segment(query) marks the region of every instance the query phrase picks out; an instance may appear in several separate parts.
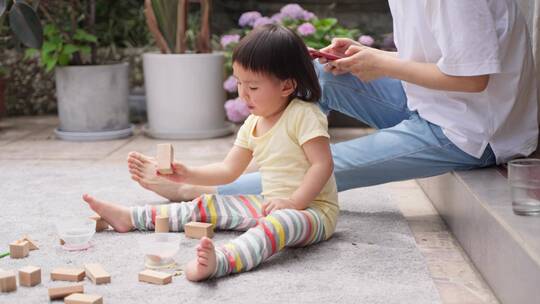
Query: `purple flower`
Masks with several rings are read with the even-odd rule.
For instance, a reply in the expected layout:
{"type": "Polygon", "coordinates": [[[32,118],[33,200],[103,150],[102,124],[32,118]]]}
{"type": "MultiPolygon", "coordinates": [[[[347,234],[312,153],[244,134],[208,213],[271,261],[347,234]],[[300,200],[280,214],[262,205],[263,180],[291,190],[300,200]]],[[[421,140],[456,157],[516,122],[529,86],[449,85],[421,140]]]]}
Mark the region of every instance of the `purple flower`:
{"type": "Polygon", "coordinates": [[[255,11],[248,11],[250,12],[246,12],[241,15],[239,21],[239,25],[242,27],[250,26],[252,27],[257,19],[261,18],[262,16],[259,12],[255,11]]]}
{"type": "Polygon", "coordinates": [[[288,4],[282,7],[280,11],[283,15],[285,17],[287,17],[291,19],[302,19],[304,18],[305,10],[299,5],[294,3],[292,4],[288,4]]]}
{"type": "Polygon", "coordinates": [[[385,35],[385,36],[381,46],[383,50],[395,50],[396,48],[396,46],[394,42],[394,38],[393,33],[392,33],[385,35]]]}
{"type": "Polygon", "coordinates": [[[230,75],[224,83],[223,85],[224,89],[228,92],[233,93],[237,91],[237,80],[234,76],[230,75]]]}
{"type": "Polygon", "coordinates": [[[233,122],[238,123],[242,122],[248,117],[250,113],[248,108],[245,102],[238,97],[238,98],[226,101],[225,106],[226,114],[228,119],[233,122]]]}
{"type": "Polygon", "coordinates": [[[304,10],[302,19],[306,21],[311,20],[316,18],[315,14],[311,12],[307,11],[305,11],[304,10]]]}
{"type": "Polygon", "coordinates": [[[254,28],[259,27],[257,26],[262,26],[262,25],[274,23],[274,22],[271,18],[265,17],[261,17],[254,22],[253,27],[254,28]]]}
{"type": "Polygon", "coordinates": [[[273,15],[272,15],[271,19],[275,22],[280,23],[282,22],[285,16],[281,13],[277,13],[273,15]]]}
{"type": "Polygon", "coordinates": [[[221,38],[220,43],[223,48],[226,48],[229,44],[234,43],[238,43],[240,39],[240,35],[236,34],[232,34],[228,35],[223,35],[221,38]]]}
{"type": "Polygon", "coordinates": [[[302,24],[297,28],[298,33],[302,36],[308,36],[313,34],[316,30],[314,26],[311,23],[307,22],[302,24]]]}
{"type": "Polygon", "coordinates": [[[359,42],[363,45],[367,46],[371,46],[375,43],[374,38],[368,35],[363,35],[359,37],[358,42],[359,42]]]}

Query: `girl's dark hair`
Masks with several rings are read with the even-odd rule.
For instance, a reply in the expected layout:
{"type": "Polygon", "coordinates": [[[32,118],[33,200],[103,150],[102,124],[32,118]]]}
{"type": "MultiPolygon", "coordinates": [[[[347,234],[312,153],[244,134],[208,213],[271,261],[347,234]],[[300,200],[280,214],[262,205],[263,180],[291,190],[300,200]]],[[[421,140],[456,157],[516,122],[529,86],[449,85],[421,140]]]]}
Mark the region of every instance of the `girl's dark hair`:
{"type": "Polygon", "coordinates": [[[244,68],[253,72],[266,74],[274,76],[281,80],[293,79],[296,83],[296,90],[291,94],[290,99],[297,97],[305,101],[316,102],[320,99],[321,94],[321,90],[313,64],[306,46],[300,37],[291,30],[282,26],[273,24],[267,24],[256,28],[240,41],[233,51],[232,62],[236,62],[244,68]]]}

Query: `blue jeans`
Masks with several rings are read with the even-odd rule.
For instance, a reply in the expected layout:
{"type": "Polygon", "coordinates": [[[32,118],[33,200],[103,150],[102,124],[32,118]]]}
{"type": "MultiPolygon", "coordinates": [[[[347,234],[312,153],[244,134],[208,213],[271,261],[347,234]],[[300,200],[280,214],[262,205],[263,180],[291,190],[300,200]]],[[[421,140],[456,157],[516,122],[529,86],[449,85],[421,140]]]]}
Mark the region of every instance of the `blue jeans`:
{"type": "MultiPolygon", "coordinates": [[[[350,74],[336,76],[323,70],[322,65],[316,62],[315,65],[322,90],[320,107],[326,113],[333,109],[359,120],[378,130],[369,135],[331,145],[334,163],[338,191],[396,181],[433,176],[456,170],[466,170],[494,165],[495,157],[491,147],[487,147],[480,160],[462,151],[447,138],[440,127],[425,120],[415,112],[411,112],[407,106],[407,97],[399,80],[385,78],[366,83],[350,74]]],[[[258,194],[262,192],[259,172],[244,175],[233,183],[218,187],[218,194],[258,194]]]]}

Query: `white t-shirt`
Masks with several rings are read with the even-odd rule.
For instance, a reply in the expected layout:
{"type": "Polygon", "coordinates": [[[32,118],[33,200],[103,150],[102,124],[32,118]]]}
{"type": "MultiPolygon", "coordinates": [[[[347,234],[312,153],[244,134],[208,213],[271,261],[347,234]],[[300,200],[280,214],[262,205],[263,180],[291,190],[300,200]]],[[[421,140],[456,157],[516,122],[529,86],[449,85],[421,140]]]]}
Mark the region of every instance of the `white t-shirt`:
{"type": "Polygon", "coordinates": [[[410,110],[417,111],[421,117],[442,127],[445,134],[456,146],[476,158],[480,158],[488,144],[490,143],[499,164],[519,155],[527,156],[536,149],[538,134],[537,109],[537,89],[535,81],[533,58],[526,23],[514,0],[389,0],[394,22],[394,37],[400,58],[420,62],[435,63],[444,74],[456,76],[471,76],[491,74],[487,89],[479,93],[466,93],[431,90],[414,84],[403,82],[410,110]]]}

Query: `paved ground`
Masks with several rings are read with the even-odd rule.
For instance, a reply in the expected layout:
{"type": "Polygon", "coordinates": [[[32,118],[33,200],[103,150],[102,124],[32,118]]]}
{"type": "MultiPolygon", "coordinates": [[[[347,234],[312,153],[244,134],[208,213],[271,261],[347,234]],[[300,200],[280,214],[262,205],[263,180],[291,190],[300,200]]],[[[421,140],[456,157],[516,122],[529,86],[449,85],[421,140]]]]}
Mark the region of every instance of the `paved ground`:
{"type": "MultiPolygon", "coordinates": [[[[443,303],[498,303],[490,290],[471,264],[461,248],[449,231],[421,190],[414,181],[382,185],[384,190],[401,209],[414,235],[418,247],[424,256],[432,278],[440,294],[443,303]]],[[[155,154],[155,144],[160,141],[147,138],[138,131],[136,135],[128,139],[104,142],[75,143],[55,140],[53,130],[57,123],[56,117],[22,117],[0,120],[0,162],[18,162],[38,166],[64,163],[73,160],[104,165],[108,163],[116,166],[124,162],[128,152],[134,150],[149,154],[155,154]]],[[[201,164],[221,159],[233,142],[233,136],[224,138],[198,141],[185,141],[179,142],[185,149],[176,151],[176,157],[192,164],[201,164]]],[[[370,132],[362,129],[331,129],[333,141],[345,140],[370,132]]]]}

